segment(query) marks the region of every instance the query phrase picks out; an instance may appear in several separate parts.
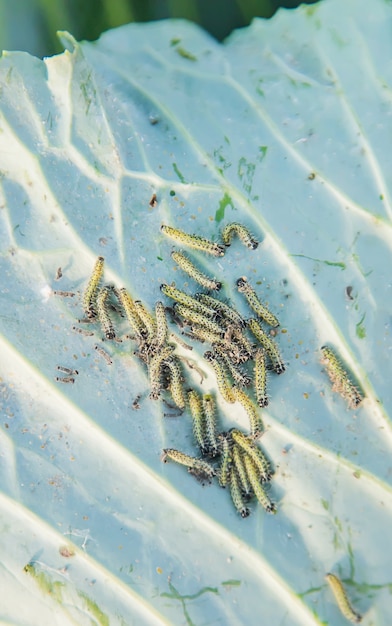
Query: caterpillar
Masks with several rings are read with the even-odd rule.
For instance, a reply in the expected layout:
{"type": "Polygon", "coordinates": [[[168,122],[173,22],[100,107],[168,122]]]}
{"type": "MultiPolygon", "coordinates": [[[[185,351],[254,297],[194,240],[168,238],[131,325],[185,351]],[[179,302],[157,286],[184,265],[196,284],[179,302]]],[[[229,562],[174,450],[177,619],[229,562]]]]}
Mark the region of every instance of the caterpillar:
{"type": "Polygon", "coordinates": [[[157,325],[156,321],[153,316],[141,300],[135,300],[134,303],[135,310],[137,314],[141,320],[147,332],[147,337],[149,342],[153,341],[157,334],[157,325]]]}
{"type": "Polygon", "coordinates": [[[161,458],[164,463],[169,459],[187,467],[189,472],[191,473],[201,480],[213,478],[216,474],[215,468],[207,462],[202,459],[190,456],[176,449],[164,449],[161,458]]]}
{"type": "Polygon", "coordinates": [[[254,250],[258,247],[259,243],[250,233],[248,229],[244,226],[238,223],[234,222],[226,225],[223,229],[221,233],[222,240],[226,247],[231,246],[231,240],[233,235],[236,234],[244,245],[250,249],[254,250]]]}
{"type": "Polygon", "coordinates": [[[230,491],[233,503],[236,509],[240,514],[242,518],[249,517],[250,511],[246,506],[242,496],[238,480],[236,473],[235,467],[232,467],[230,471],[230,491]]]}
{"type": "Polygon", "coordinates": [[[211,308],[203,304],[191,296],[180,290],[164,283],[160,287],[162,293],[173,300],[196,311],[205,317],[209,318],[213,318],[216,316],[216,312],[211,308]]]}
{"type": "Polygon", "coordinates": [[[264,488],[260,485],[257,469],[252,459],[249,455],[245,454],[244,459],[245,468],[251,485],[254,493],[257,499],[267,512],[272,513],[276,513],[277,511],[276,505],[270,499],[264,488]]]}
{"type": "Polygon", "coordinates": [[[343,398],[347,400],[349,408],[355,409],[363,400],[363,396],[355,385],[350,379],[348,373],[332,349],[327,346],[323,346],[321,349],[322,356],[321,361],[325,366],[330,379],[333,383],[332,390],[338,392],[343,398]]]}
{"type": "Polygon", "coordinates": [[[150,394],[150,398],[154,400],[158,399],[162,387],[161,382],[161,373],[163,361],[171,357],[175,346],[167,344],[161,351],[157,353],[152,357],[148,367],[149,371],[150,387],[151,389],[150,394]]]}
{"type": "Polygon", "coordinates": [[[280,354],[278,348],[273,340],[265,333],[257,319],[252,318],[247,320],[247,324],[249,328],[253,334],[259,342],[265,349],[272,363],[272,367],[276,374],[280,374],[285,372],[285,366],[280,354]]]}
{"type": "Polygon", "coordinates": [[[204,358],[211,363],[214,370],[217,382],[218,388],[222,396],[226,402],[230,403],[234,403],[235,399],[224,368],[221,362],[213,352],[209,351],[204,353],[204,358]]]}
{"type": "Polygon", "coordinates": [[[231,352],[232,352],[236,362],[245,362],[253,358],[253,347],[249,340],[246,336],[242,331],[242,329],[236,326],[228,327],[225,337],[226,343],[228,347],[229,356],[231,352]]]}
{"type": "Polygon", "coordinates": [[[259,447],[255,446],[253,440],[237,429],[232,429],[230,432],[233,440],[252,460],[256,468],[259,480],[266,482],[270,480],[272,476],[272,474],[269,463],[264,454],[259,447]]]}
{"type": "Polygon", "coordinates": [[[245,467],[243,457],[245,453],[238,444],[234,444],[232,448],[232,453],[233,463],[235,468],[237,472],[238,477],[241,484],[242,491],[245,497],[250,498],[252,495],[252,489],[250,484],[248,478],[245,467]]]}
{"type": "Polygon", "coordinates": [[[237,401],[242,405],[246,412],[249,420],[250,426],[250,433],[253,438],[258,438],[262,433],[264,429],[263,423],[258,413],[257,408],[247,394],[243,390],[236,386],[233,386],[231,390],[232,395],[236,401],[237,401]]]}
{"type": "Polygon", "coordinates": [[[331,573],[327,573],[325,577],[330,586],[333,593],[336,601],[341,612],[346,619],[353,623],[360,623],[362,620],[362,616],[353,609],[350,603],[345,590],[339,578],[335,575],[331,573]]]}
{"type": "Polygon", "coordinates": [[[243,293],[250,307],[256,314],[259,317],[272,327],[276,327],[279,326],[279,322],[277,318],[262,304],[253,288],[249,283],[246,277],[241,277],[236,282],[239,293],[243,293]]]}
{"type": "Polygon", "coordinates": [[[251,384],[251,379],[247,373],[243,371],[236,365],[232,362],[226,350],[218,345],[214,347],[214,348],[217,355],[221,358],[231,375],[233,379],[237,384],[242,386],[247,387],[251,384]]]}
{"type": "Polygon", "coordinates": [[[162,302],[158,301],[155,305],[156,330],[155,345],[155,350],[158,351],[163,347],[167,340],[168,336],[168,327],[166,315],[165,308],[162,302]]]}
{"type": "Polygon", "coordinates": [[[96,307],[96,299],[100,281],[102,277],[104,269],[104,257],[99,256],[94,266],[93,271],[83,295],[83,304],[82,302],[83,309],[86,315],[89,319],[93,319],[97,316],[96,307]]]}
{"type": "Polygon", "coordinates": [[[210,330],[202,326],[192,325],[191,332],[191,336],[194,337],[203,343],[207,341],[209,343],[214,344],[212,345],[218,344],[222,344],[224,335],[222,332],[220,333],[211,332],[210,330]]]}
{"type": "Polygon", "coordinates": [[[230,436],[226,433],[220,433],[218,437],[220,449],[221,457],[220,468],[219,466],[218,477],[219,483],[222,488],[225,488],[230,481],[230,472],[232,464],[231,447],[230,436]]]}
{"type": "Polygon", "coordinates": [[[225,246],[218,244],[199,236],[186,233],[178,229],[162,224],[161,227],[161,231],[166,235],[177,242],[186,246],[212,255],[218,257],[224,256],[225,252],[225,246]]]}
{"type": "Polygon", "coordinates": [[[185,409],[185,400],[183,386],[183,378],[179,361],[177,357],[172,357],[165,360],[164,363],[168,368],[170,373],[170,379],[169,388],[174,402],[179,409],[185,409]]]}
{"type": "Polygon", "coordinates": [[[180,303],[176,303],[173,308],[176,314],[180,315],[187,323],[193,323],[199,326],[204,327],[210,332],[217,334],[223,334],[223,329],[214,321],[202,314],[195,310],[180,303]]]}
{"type": "Polygon", "coordinates": [[[187,392],[187,396],[192,419],[194,436],[202,454],[206,454],[208,451],[208,444],[205,432],[205,419],[202,405],[202,401],[199,393],[193,389],[189,389],[187,392]]]}
{"type": "Polygon", "coordinates": [[[230,321],[235,325],[237,325],[243,328],[246,324],[244,320],[238,312],[225,303],[213,297],[206,294],[198,293],[194,297],[207,306],[212,308],[220,314],[225,318],[230,321]]]}
{"type": "Polygon", "coordinates": [[[222,288],[222,283],[214,279],[209,277],[199,270],[192,262],[189,258],[182,253],[177,251],[172,251],[171,255],[174,261],[178,264],[181,269],[185,272],[196,282],[202,286],[206,289],[211,290],[218,291],[222,288]]]}
{"type": "Polygon", "coordinates": [[[110,294],[112,288],[108,286],[103,286],[98,292],[96,299],[96,303],[98,315],[99,320],[103,331],[105,335],[106,339],[110,340],[114,339],[116,335],[113,324],[108,312],[108,306],[107,301],[110,294]]]}
{"type": "Polygon", "coordinates": [[[134,301],[129,294],[125,288],[116,289],[115,287],[114,292],[123,308],[129,323],[133,332],[136,336],[136,338],[140,341],[144,340],[147,336],[147,330],[144,325],[137,312],[134,301]]]}
{"type": "Polygon", "coordinates": [[[207,445],[207,448],[209,456],[214,457],[219,454],[219,450],[216,433],[216,409],[214,399],[212,395],[208,394],[204,394],[202,401],[205,419],[205,429],[207,445]]]}
{"type": "Polygon", "coordinates": [[[261,348],[256,351],[254,358],[254,383],[256,394],[257,404],[263,408],[268,406],[269,401],[267,393],[267,376],[266,361],[265,352],[263,348],[261,348]]]}

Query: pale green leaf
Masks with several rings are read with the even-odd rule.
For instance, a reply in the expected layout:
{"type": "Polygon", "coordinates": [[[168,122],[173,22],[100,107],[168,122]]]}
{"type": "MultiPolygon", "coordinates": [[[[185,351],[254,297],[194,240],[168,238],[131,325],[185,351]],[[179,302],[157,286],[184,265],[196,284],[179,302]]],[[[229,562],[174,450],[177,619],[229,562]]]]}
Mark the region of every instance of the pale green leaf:
{"type": "MultiPolygon", "coordinates": [[[[325,0],[319,4],[277,13],[271,21],[257,20],[220,45],[191,22],[169,21],[125,26],[104,34],[97,43],[78,43],[67,33],[60,34],[67,52],[42,61],[23,53],[4,53],[0,61],[1,406],[0,463],[1,590],[0,619],[5,623],[29,625],[116,624],[344,625],[323,576],[330,570],[340,575],[365,624],[386,624],[391,613],[390,529],[392,520],[391,463],[391,214],[391,2],[355,0],[325,0]],[[161,449],[174,446],[196,455],[189,415],[166,417],[167,407],[149,399],[148,377],[131,341],[102,344],[100,328],[89,338],[71,331],[83,313],[80,298],[98,254],[106,258],[105,280],[127,288],[151,308],[161,296],[159,284],[174,281],[180,287],[195,289],[169,258],[173,244],[160,233],[162,222],[218,241],[222,225],[234,220],[245,223],[262,243],[252,252],[236,241],[221,260],[197,257],[205,269],[224,281],[223,295],[245,311],[234,281],[245,274],[258,288],[282,322],[278,340],[288,371],[270,379],[270,406],[262,415],[268,430],[261,441],[276,468],[270,495],[278,504],[278,515],[271,516],[252,503],[252,515],[244,521],[236,514],[227,492],[215,485],[201,487],[182,467],[160,462],[161,449]],[[320,362],[320,346],[333,344],[356,377],[367,398],[355,412],[334,392],[320,362]],[[57,364],[78,369],[74,386],[55,382],[57,364]],[[102,345],[114,361],[109,366],[93,346],[102,345]],[[53,295],[53,289],[77,292],[72,299],[53,295]],[[148,204],[155,192],[158,206],[148,204]],[[132,408],[139,394],[140,411],[132,408]]],[[[202,357],[205,348],[195,345],[192,353],[179,349],[208,376],[201,385],[198,371],[186,369],[188,383],[205,391],[217,389],[212,370],[202,357]]],[[[219,401],[219,428],[248,427],[242,408],[219,401]]]]}

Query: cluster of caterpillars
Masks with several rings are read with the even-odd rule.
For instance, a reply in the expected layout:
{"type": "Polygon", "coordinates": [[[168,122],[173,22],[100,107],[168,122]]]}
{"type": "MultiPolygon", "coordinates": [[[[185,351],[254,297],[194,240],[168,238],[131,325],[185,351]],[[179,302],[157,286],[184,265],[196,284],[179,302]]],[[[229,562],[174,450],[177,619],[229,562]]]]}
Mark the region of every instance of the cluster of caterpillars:
{"type": "MultiPolygon", "coordinates": [[[[245,410],[249,420],[249,434],[235,428],[225,432],[218,432],[215,401],[211,394],[200,395],[195,389],[187,389],[187,404],[192,415],[194,436],[202,457],[191,457],[176,449],[164,449],[162,456],[163,461],[171,460],[187,466],[189,471],[201,480],[210,480],[217,475],[220,487],[229,487],[234,506],[243,518],[251,513],[246,503],[255,496],[267,512],[276,513],[276,505],[270,500],[264,484],[271,479],[272,473],[268,459],[257,443],[264,430],[260,409],[268,406],[267,382],[268,370],[280,374],[286,370],[276,343],[264,329],[263,323],[275,328],[280,324],[275,315],[263,304],[255,290],[246,277],[242,276],[236,282],[236,289],[242,296],[254,315],[248,320],[234,308],[216,296],[223,284],[214,277],[205,275],[183,251],[173,251],[171,256],[185,273],[209,293],[188,294],[169,284],[161,284],[161,292],[175,303],[171,306],[171,314],[184,329],[186,335],[199,342],[209,344],[209,349],[204,352],[204,359],[213,367],[219,392],[225,401],[231,404],[240,403],[245,410]]],[[[183,246],[218,257],[223,256],[230,245],[232,237],[236,235],[246,247],[252,250],[257,249],[258,243],[245,226],[237,223],[230,223],[221,232],[222,242],[213,242],[196,235],[192,235],[163,224],[161,229],[164,234],[183,246]]]]}
{"type": "MultiPolygon", "coordinates": [[[[221,282],[203,273],[188,256],[176,249],[171,256],[180,268],[204,290],[191,295],[169,284],[161,284],[161,292],[173,303],[168,307],[158,300],[152,313],[143,302],[134,299],[126,289],[102,283],[104,268],[104,257],[98,257],[83,296],[84,321],[100,323],[106,341],[118,340],[114,320],[114,313],[126,318],[131,330],[130,338],[136,342],[138,348],[133,352],[147,367],[150,386],[150,400],[156,400],[169,394],[174,405],[181,411],[188,409],[192,417],[193,431],[201,457],[193,457],[174,449],[165,449],[162,456],[163,461],[172,460],[186,466],[191,474],[203,482],[217,477],[220,486],[229,488],[236,509],[244,518],[249,515],[248,501],[255,496],[267,512],[276,512],[276,506],[269,498],[264,486],[272,477],[270,463],[256,441],[264,431],[260,408],[268,406],[267,382],[270,371],[280,374],[286,370],[276,343],[264,328],[263,323],[276,328],[280,323],[263,303],[246,277],[240,277],[236,283],[237,289],[251,309],[254,316],[247,320],[234,308],[216,297],[222,286],[221,282]],[[180,356],[175,353],[177,344],[185,345],[179,335],[169,331],[168,317],[181,328],[182,335],[208,345],[203,355],[215,373],[218,389],[224,400],[232,404],[239,402],[244,408],[249,420],[249,433],[245,433],[236,428],[225,432],[218,432],[216,402],[213,394],[202,394],[197,390],[186,385],[180,356]]],[[[161,227],[162,232],[185,247],[192,248],[217,257],[222,257],[236,235],[248,249],[255,250],[259,244],[244,225],[232,222],[222,230],[222,243],[216,243],[196,235],[191,235],[165,225],[161,227]]]]}
{"type": "MultiPolygon", "coordinates": [[[[276,328],[280,325],[277,317],[268,309],[246,277],[242,276],[237,279],[235,287],[253,313],[249,319],[217,296],[222,287],[222,282],[200,270],[191,258],[179,250],[172,250],[171,257],[176,263],[203,291],[189,294],[170,284],[161,284],[161,293],[171,301],[171,307],[158,300],[152,313],[141,300],[135,300],[124,287],[118,288],[112,285],[101,285],[104,271],[104,258],[98,257],[83,297],[84,321],[100,323],[106,340],[117,340],[113,312],[119,313],[126,318],[131,330],[130,338],[138,344],[134,354],[142,360],[148,371],[151,400],[156,400],[168,392],[179,411],[188,409],[192,417],[194,435],[202,458],[192,457],[176,449],[165,449],[162,456],[163,461],[172,460],[186,466],[191,473],[204,482],[217,476],[221,487],[229,487],[235,506],[243,518],[250,514],[245,502],[254,495],[268,512],[275,512],[276,508],[269,498],[262,484],[270,480],[272,475],[268,461],[256,442],[264,430],[260,409],[268,406],[267,382],[271,371],[279,375],[286,370],[278,348],[272,337],[277,331],[266,332],[265,325],[276,328]],[[203,355],[214,371],[219,392],[225,401],[231,404],[241,403],[249,419],[249,434],[234,429],[218,433],[215,398],[210,394],[202,394],[186,385],[180,356],[174,353],[178,344],[188,347],[178,335],[169,331],[168,317],[180,327],[182,334],[208,346],[203,355]]],[[[230,223],[221,231],[221,242],[215,242],[166,225],[161,225],[161,231],[178,244],[217,257],[223,257],[234,235],[250,250],[258,248],[258,242],[243,224],[230,223]]],[[[331,348],[322,347],[322,357],[335,389],[347,399],[351,407],[357,407],[363,398],[331,348]]],[[[111,364],[111,359],[100,347],[96,347],[111,364]]]]}
{"type": "Polygon", "coordinates": [[[213,396],[207,393],[202,396],[193,389],[188,389],[188,395],[189,406],[192,415],[194,436],[202,456],[194,457],[175,449],[164,449],[161,457],[164,462],[171,460],[187,467],[189,472],[202,482],[206,481],[210,482],[214,477],[218,478],[219,485],[224,488],[229,487],[234,506],[242,518],[248,517],[250,511],[247,504],[254,496],[268,513],[276,513],[276,505],[271,501],[264,485],[272,479],[272,470],[268,459],[253,437],[236,428],[231,429],[227,432],[217,432],[216,423],[216,408],[213,396]]]}

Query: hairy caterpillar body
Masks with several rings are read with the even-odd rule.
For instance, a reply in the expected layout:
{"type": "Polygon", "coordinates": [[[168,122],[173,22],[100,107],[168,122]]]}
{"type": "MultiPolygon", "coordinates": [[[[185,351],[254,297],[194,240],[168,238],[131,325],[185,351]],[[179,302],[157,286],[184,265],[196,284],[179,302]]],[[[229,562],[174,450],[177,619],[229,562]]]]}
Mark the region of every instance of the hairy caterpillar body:
{"type": "Polygon", "coordinates": [[[225,246],[213,242],[200,236],[186,233],[178,229],[162,224],[161,229],[162,232],[173,240],[190,248],[196,249],[211,255],[218,257],[224,256],[225,252],[225,246]]]}

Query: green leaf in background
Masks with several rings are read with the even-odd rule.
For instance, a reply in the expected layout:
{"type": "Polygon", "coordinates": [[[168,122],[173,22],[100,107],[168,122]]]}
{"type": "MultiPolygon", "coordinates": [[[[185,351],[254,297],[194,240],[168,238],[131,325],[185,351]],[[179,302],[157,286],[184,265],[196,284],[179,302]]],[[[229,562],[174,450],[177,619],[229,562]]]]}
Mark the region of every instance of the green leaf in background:
{"type": "MultiPolygon", "coordinates": [[[[94,40],[104,31],[132,21],[145,22],[170,18],[179,18],[193,20],[220,41],[236,28],[248,25],[254,17],[270,17],[282,6],[293,8],[300,4],[299,0],[216,0],[212,3],[207,3],[203,0],[120,0],[72,0],[16,0],[12,3],[8,0],[0,0],[0,49],[23,50],[40,57],[50,56],[63,50],[60,42],[56,36],[56,30],[68,30],[79,40],[94,40]]],[[[308,4],[315,0],[306,0],[308,4]]]]}
{"type": "MultiPolygon", "coordinates": [[[[1,594],[0,619],[6,624],[124,624],[345,625],[323,576],[331,570],[341,576],[364,624],[386,625],[392,610],[390,553],[392,512],[391,473],[391,268],[392,226],[390,125],[391,95],[391,4],[375,0],[370,13],[365,0],[326,0],[319,5],[280,12],[270,21],[255,20],[249,28],[234,33],[222,46],[195,25],[180,20],[125,26],[104,34],[97,43],[79,43],[63,32],[64,54],[42,61],[23,53],[4,53],[0,63],[1,408],[0,455],[1,594]],[[148,400],[149,385],[143,365],[133,355],[133,343],[103,344],[113,361],[110,366],[94,348],[102,338],[79,335],[71,329],[82,315],[80,297],[98,254],[106,258],[105,280],[125,286],[152,309],[164,281],[191,289],[170,258],[171,244],[160,232],[162,222],[217,240],[221,226],[231,221],[244,222],[263,243],[251,252],[235,241],[223,259],[204,260],[204,269],[224,282],[223,297],[239,302],[234,280],[245,274],[262,292],[283,325],[277,341],[288,365],[286,374],[270,378],[271,405],[262,413],[267,430],[261,441],[276,467],[270,493],[279,506],[275,517],[252,504],[252,515],[243,521],[236,513],[225,490],[196,483],[181,467],[160,462],[161,449],[174,446],[195,455],[190,416],[164,418],[165,405],[148,400]],[[367,396],[354,412],[332,388],[318,358],[323,344],[332,344],[346,361],[367,396]],[[55,383],[58,364],[79,370],[74,386],[55,383]],[[76,291],[74,298],[55,297],[52,290],[76,291]],[[154,193],[158,204],[149,206],[154,193]]],[[[245,412],[219,400],[220,428],[248,427],[245,412]]],[[[189,359],[207,375],[200,388],[216,392],[215,378],[196,345],[189,359]]],[[[187,370],[190,385],[201,385],[197,370],[187,370]]]]}

